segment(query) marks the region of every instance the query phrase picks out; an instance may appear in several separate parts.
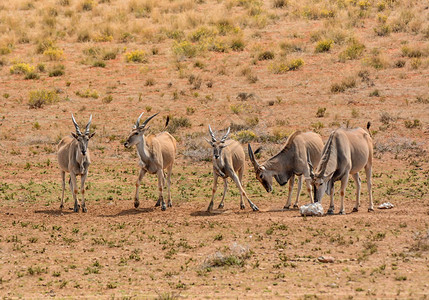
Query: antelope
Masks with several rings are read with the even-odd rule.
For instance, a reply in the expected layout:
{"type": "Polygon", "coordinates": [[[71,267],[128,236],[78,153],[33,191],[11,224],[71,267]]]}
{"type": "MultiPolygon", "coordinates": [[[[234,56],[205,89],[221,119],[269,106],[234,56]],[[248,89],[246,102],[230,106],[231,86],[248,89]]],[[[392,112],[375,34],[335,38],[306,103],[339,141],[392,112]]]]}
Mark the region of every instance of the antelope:
{"type": "Polygon", "coordinates": [[[344,198],[346,187],[348,182],[349,174],[352,176],[356,184],[356,202],[352,212],[357,212],[360,204],[360,197],[361,181],[358,172],[364,168],[366,173],[368,191],[369,195],[369,206],[368,211],[373,211],[372,186],[371,178],[372,176],[373,142],[369,132],[370,122],[367,122],[367,131],[361,128],[349,129],[340,128],[334,131],[330,134],[329,138],[322,151],[322,157],[314,172],[312,163],[309,159],[308,163],[311,170],[312,183],[314,190],[314,197],[316,202],[321,202],[324,193],[330,195],[330,206],[327,214],[334,214],[334,181],[341,181],[340,195],[341,197],[341,204],[339,214],[345,214],[344,203],[344,198]]]}
{"type": "Polygon", "coordinates": [[[228,128],[227,132],[218,142],[209,124],[209,133],[211,137],[211,141],[207,139],[206,140],[213,148],[213,155],[212,159],[213,163],[213,172],[214,180],[211,201],[206,211],[210,212],[213,208],[214,202],[214,198],[217,188],[218,176],[222,177],[224,181],[224,190],[221,202],[218,207],[218,209],[224,208],[224,201],[228,186],[227,178],[230,177],[236,184],[240,192],[240,208],[245,210],[245,205],[243,199],[243,195],[248,201],[250,206],[254,211],[258,211],[258,208],[248,197],[242,186],[242,177],[244,172],[245,160],[245,155],[242,147],[240,143],[233,140],[227,139],[230,132],[230,128],[228,128]]]}
{"type": "Polygon", "coordinates": [[[90,133],[90,126],[92,119],[92,114],[90,117],[89,121],[86,126],[84,134],[82,133],[72,113],[72,120],[76,130],[76,133],[71,132],[71,136],[64,137],[57,146],[58,154],[58,161],[60,166],[62,179],[62,193],[60,209],[64,208],[65,176],[66,171],[70,173],[69,185],[74,199],[74,212],[78,212],[80,206],[77,199],[78,188],[77,187],[77,175],[81,175],[82,212],[87,212],[84,195],[84,185],[87,177],[89,165],[91,164],[88,146],[89,141],[95,134],[95,132],[90,133]]]}
{"type": "MultiPolygon", "coordinates": [[[[146,137],[144,134],[149,127],[145,127],[151,119],[155,117],[158,113],[153,115],[148,118],[140,125],[140,120],[143,114],[141,113],[136,122],[127,140],[124,144],[125,148],[129,148],[136,144],[139,159],[140,171],[136,184],[136,190],[134,204],[135,209],[139,207],[139,189],[140,183],[146,173],[153,174],[157,174],[158,178],[159,197],[155,207],[160,206],[162,211],[166,211],[166,207],[163,196],[164,176],[164,169],[167,170],[168,207],[172,207],[170,188],[171,184],[171,175],[177,147],[175,138],[165,131],[162,132],[156,135],[150,135],[146,137]]],[[[165,127],[167,127],[169,120],[168,116],[165,127]]]]}
{"type": "Polygon", "coordinates": [[[313,203],[313,199],[311,191],[311,181],[309,164],[307,164],[308,158],[307,154],[311,153],[311,162],[315,164],[319,163],[321,153],[323,146],[323,142],[320,136],[313,132],[307,132],[303,133],[299,131],[292,134],[288,139],[285,145],[281,151],[260,165],[256,160],[254,154],[259,153],[260,147],[254,153],[249,143],[248,148],[249,156],[254,168],[258,180],[264,187],[269,194],[273,190],[272,186],[273,176],[282,187],[289,181],[289,188],[288,199],[283,209],[290,209],[295,175],[298,175],[298,188],[294,208],[298,208],[298,202],[302,185],[302,179],[304,177],[311,202],[313,203]]]}

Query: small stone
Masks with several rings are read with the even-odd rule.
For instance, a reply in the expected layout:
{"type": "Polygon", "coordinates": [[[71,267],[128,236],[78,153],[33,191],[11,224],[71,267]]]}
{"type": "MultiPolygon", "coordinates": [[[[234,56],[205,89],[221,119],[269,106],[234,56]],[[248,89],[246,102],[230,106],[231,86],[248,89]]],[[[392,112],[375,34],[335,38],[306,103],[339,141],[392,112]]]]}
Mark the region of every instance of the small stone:
{"type": "Polygon", "coordinates": [[[322,263],[334,263],[335,259],[333,257],[327,256],[321,256],[317,258],[318,261],[322,263]]]}

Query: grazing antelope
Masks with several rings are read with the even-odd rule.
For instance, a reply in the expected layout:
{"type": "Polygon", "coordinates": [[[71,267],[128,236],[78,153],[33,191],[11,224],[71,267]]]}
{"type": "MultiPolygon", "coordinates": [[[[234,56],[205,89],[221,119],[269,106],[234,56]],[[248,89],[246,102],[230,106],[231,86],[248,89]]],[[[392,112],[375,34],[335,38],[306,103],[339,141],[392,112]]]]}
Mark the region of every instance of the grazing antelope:
{"type": "MultiPolygon", "coordinates": [[[[166,207],[163,196],[164,176],[164,169],[167,170],[168,207],[172,207],[171,195],[170,191],[172,167],[175,159],[176,149],[176,142],[175,138],[165,131],[162,132],[156,135],[150,135],[146,137],[144,134],[149,127],[145,127],[151,119],[155,117],[158,113],[153,115],[148,118],[140,125],[140,120],[143,112],[138,118],[127,140],[124,144],[125,148],[129,148],[136,144],[139,160],[139,164],[141,168],[136,184],[136,189],[134,207],[138,209],[139,203],[139,187],[141,181],[147,172],[150,174],[157,174],[158,178],[159,197],[155,206],[161,206],[162,211],[166,211],[166,207]]],[[[168,125],[169,119],[167,116],[166,126],[168,125]]]]}
{"type": "Polygon", "coordinates": [[[72,120],[76,130],[76,133],[71,132],[71,136],[64,137],[57,146],[58,154],[58,161],[61,169],[62,181],[62,193],[60,209],[63,209],[64,205],[63,205],[65,186],[65,173],[70,172],[70,178],[69,182],[74,201],[74,212],[79,212],[79,204],[77,198],[77,193],[78,193],[76,176],[81,175],[82,212],[87,212],[84,195],[84,184],[87,177],[89,165],[91,164],[88,146],[89,141],[95,134],[95,132],[90,133],[90,126],[92,119],[92,114],[90,117],[89,121],[86,126],[84,134],[81,132],[79,127],[75,120],[74,116],[72,114],[72,120]]]}
{"type": "Polygon", "coordinates": [[[254,156],[260,148],[253,152],[249,143],[248,148],[249,156],[255,170],[256,176],[268,193],[272,191],[273,176],[282,187],[289,181],[289,192],[287,201],[283,209],[290,209],[295,174],[298,176],[298,189],[294,208],[298,208],[298,202],[302,185],[302,178],[304,177],[311,202],[313,203],[313,199],[311,191],[311,180],[307,154],[310,153],[311,157],[311,162],[318,165],[323,147],[323,142],[321,138],[317,133],[311,132],[304,133],[297,131],[290,136],[282,150],[261,165],[256,160],[254,156]]]}
{"type": "Polygon", "coordinates": [[[242,147],[239,142],[232,140],[226,140],[230,132],[230,127],[226,133],[218,142],[209,124],[209,132],[211,137],[211,141],[206,139],[209,144],[213,147],[213,170],[214,182],[211,201],[207,210],[209,213],[212,209],[214,204],[214,196],[217,189],[217,183],[219,175],[224,181],[224,190],[221,202],[218,207],[220,209],[224,207],[224,201],[228,186],[227,179],[229,176],[234,181],[240,191],[240,208],[245,210],[245,205],[243,199],[243,195],[248,201],[250,206],[254,211],[258,211],[258,208],[248,197],[242,186],[242,177],[244,172],[245,160],[245,155],[242,147]]]}
{"type": "Polygon", "coordinates": [[[324,193],[330,195],[331,200],[328,214],[334,214],[334,181],[341,181],[341,190],[340,188],[341,204],[339,214],[345,214],[344,203],[344,198],[346,187],[348,182],[349,174],[352,176],[356,184],[356,203],[353,212],[357,212],[360,204],[360,194],[361,182],[358,172],[365,167],[369,197],[369,206],[368,211],[373,211],[372,186],[371,178],[372,174],[373,146],[372,139],[369,133],[370,123],[368,121],[367,128],[368,132],[361,128],[349,129],[340,128],[332,132],[322,151],[322,157],[313,174],[313,166],[310,160],[308,162],[310,167],[315,200],[317,202],[321,202],[324,193]]]}

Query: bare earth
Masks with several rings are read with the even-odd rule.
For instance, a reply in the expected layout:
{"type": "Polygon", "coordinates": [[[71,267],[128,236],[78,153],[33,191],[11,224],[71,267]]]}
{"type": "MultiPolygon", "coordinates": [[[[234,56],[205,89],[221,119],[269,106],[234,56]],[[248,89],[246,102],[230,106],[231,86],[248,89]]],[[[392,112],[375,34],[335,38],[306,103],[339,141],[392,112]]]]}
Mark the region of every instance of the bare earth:
{"type": "MultiPolygon", "coordinates": [[[[283,8],[274,8],[272,1],[161,1],[154,3],[147,17],[134,17],[136,10],[118,1],[98,1],[92,10],[81,9],[82,0],[56,6],[57,15],[46,8],[56,5],[54,1],[18,1],[10,7],[0,4],[0,102],[0,295],[7,298],[82,297],[175,299],[179,297],[190,298],[427,298],[429,294],[429,41],[428,9],[426,1],[390,1],[384,9],[374,1],[345,1],[344,5],[315,1],[291,2],[283,8]],[[289,189],[275,184],[273,193],[268,195],[256,179],[248,159],[244,179],[244,187],[261,212],[239,209],[239,192],[230,181],[224,209],[206,213],[212,190],[212,170],[210,151],[206,142],[208,124],[220,132],[232,126],[232,137],[255,148],[263,145],[261,162],[279,151],[289,135],[296,130],[317,131],[325,142],[331,131],[339,127],[364,127],[370,120],[375,147],[373,186],[375,207],[388,201],[396,206],[392,209],[367,212],[368,198],[364,174],[360,210],[353,214],[355,187],[351,180],[348,185],[345,206],[347,215],[301,218],[297,209],[282,211],[289,189]],[[157,199],[157,181],[153,175],[146,175],[141,186],[139,210],[132,206],[138,170],[136,151],[124,149],[123,144],[138,115],[144,111],[146,116],[160,112],[150,123],[152,134],[161,131],[168,114],[173,119],[169,130],[178,141],[178,152],[172,178],[173,207],[164,212],[154,206],[157,199]],[[83,127],[92,113],[96,135],[90,142],[91,164],[86,185],[87,213],[73,213],[70,190],[66,190],[65,210],[59,210],[61,190],[60,174],[56,159],[56,143],[74,129],[71,119],[72,112],[83,127]],[[176,54],[174,46],[183,39],[203,47],[201,43],[189,37],[203,26],[217,29],[216,39],[243,38],[243,51],[229,48],[224,52],[206,45],[193,56],[176,54]],[[36,109],[29,108],[30,91],[38,89],[56,91],[59,101],[36,109]],[[35,66],[43,62],[47,71],[35,70],[39,78],[25,80],[25,74],[11,74],[11,69],[19,61],[35,66]],[[323,29],[326,36],[345,34],[343,39],[337,38],[328,52],[316,52],[315,33],[323,29]],[[353,37],[366,46],[358,58],[341,61],[340,56],[353,37]],[[36,50],[41,41],[55,39],[55,49],[63,50],[61,57],[52,59],[36,50]],[[301,57],[305,63],[295,71],[273,72],[273,66],[281,61],[301,57]],[[105,61],[106,67],[94,67],[89,48],[95,51],[115,50],[115,57],[105,61]],[[146,51],[146,61],[141,63],[126,62],[126,54],[133,50],[146,51]],[[337,93],[331,86],[348,78],[355,82],[343,91],[337,93]],[[223,17],[236,28],[222,35],[218,26],[223,17]],[[64,65],[65,74],[49,78],[49,70],[58,64],[64,65]],[[113,27],[104,42],[98,38],[105,26],[113,27]],[[310,18],[304,4],[315,9],[320,15],[310,18]],[[274,59],[262,59],[259,55],[266,50],[274,53],[274,59]],[[334,257],[334,263],[319,263],[319,256],[334,257]],[[385,16],[390,32],[379,34],[385,16]],[[88,29],[89,41],[79,41],[81,33],[88,29]],[[336,13],[327,17],[323,8],[325,4],[336,13]],[[396,20],[411,15],[408,23],[395,24],[396,20]],[[98,97],[83,97],[87,91],[96,92],[98,97]],[[129,30],[135,39],[121,40],[129,30]],[[404,46],[421,51],[412,55],[404,46]],[[51,28],[49,18],[57,19],[51,28]],[[25,31],[29,40],[22,40],[25,31]]],[[[302,190],[299,205],[308,204],[309,196],[302,190]]],[[[222,184],[219,180],[215,208],[221,199],[222,184]]],[[[323,206],[328,210],[329,198],[325,196],[323,206]]],[[[338,212],[340,197],[336,194],[335,203],[338,212]]]]}

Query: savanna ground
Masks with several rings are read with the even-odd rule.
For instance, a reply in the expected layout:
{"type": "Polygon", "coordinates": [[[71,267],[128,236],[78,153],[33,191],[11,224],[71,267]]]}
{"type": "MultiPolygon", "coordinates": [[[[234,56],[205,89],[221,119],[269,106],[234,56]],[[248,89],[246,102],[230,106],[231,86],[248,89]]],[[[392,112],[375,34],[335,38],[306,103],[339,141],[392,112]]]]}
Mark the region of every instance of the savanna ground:
{"type": "MultiPolygon", "coordinates": [[[[429,292],[428,231],[429,198],[428,140],[429,126],[429,9],[426,1],[401,0],[273,1],[247,0],[126,0],[64,0],[14,1],[0,2],[0,160],[0,294],[5,297],[45,297],[110,296],[119,298],[144,297],[234,298],[239,297],[343,298],[350,297],[425,298],[429,292]],[[276,186],[272,194],[267,194],[256,180],[249,164],[244,179],[245,190],[262,211],[239,210],[239,193],[231,183],[224,210],[206,214],[212,186],[210,151],[204,139],[209,121],[214,129],[222,131],[231,126],[233,139],[263,146],[261,161],[278,152],[289,134],[296,130],[315,130],[326,140],[332,130],[339,127],[365,126],[370,120],[375,147],[373,190],[376,206],[389,200],[395,209],[367,212],[368,199],[364,175],[360,212],[352,214],[355,185],[349,183],[346,198],[347,215],[312,218],[301,218],[297,210],[282,211],[288,188],[276,186]],[[125,150],[122,144],[141,111],[160,114],[151,123],[154,134],[162,129],[167,115],[173,118],[167,130],[178,139],[178,153],[172,181],[173,207],[164,212],[154,206],[157,196],[156,179],[149,175],[143,180],[140,209],[133,209],[133,196],[138,169],[135,149],[125,150]],[[72,212],[71,193],[66,190],[66,209],[59,211],[61,186],[55,151],[60,139],[73,130],[71,112],[84,127],[91,113],[96,136],[90,142],[92,162],[86,186],[87,214],[72,212]],[[316,261],[322,255],[335,257],[335,263],[325,264],[316,261]]],[[[309,202],[308,195],[302,191],[300,205],[309,202]]],[[[215,205],[220,201],[221,183],[215,205]]],[[[323,203],[326,210],[329,201],[326,196],[323,203]]]]}

